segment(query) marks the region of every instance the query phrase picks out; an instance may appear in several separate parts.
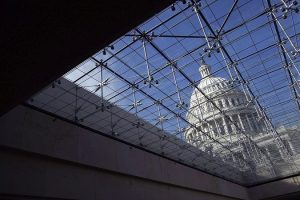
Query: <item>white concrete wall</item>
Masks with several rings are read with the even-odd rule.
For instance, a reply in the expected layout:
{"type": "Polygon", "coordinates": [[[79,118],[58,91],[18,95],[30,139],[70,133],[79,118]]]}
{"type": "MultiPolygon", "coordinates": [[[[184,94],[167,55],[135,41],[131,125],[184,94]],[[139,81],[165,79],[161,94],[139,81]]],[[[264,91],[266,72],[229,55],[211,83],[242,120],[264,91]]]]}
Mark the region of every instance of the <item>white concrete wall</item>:
{"type": "Polygon", "coordinates": [[[243,187],[155,155],[103,136],[58,119],[23,106],[18,106],[0,119],[0,145],[1,149],[0,162],[0,193],[47,197],[78,199],[178,199],[249,199],[247,189],[243,187]],[[18,149],[17,152],[11,149],[18,149]],[[41,154],[38,157],[35,153],[41,154]],[[24,152],[33,152],[28,154],[24,152]]]}
{"type": "Polygon", "coordinates": [[[284,196],[284,195],[293,193],[300,192],[300,176],[295,176],[295,177],[283,179],[281,180],[268,183],[249,188],[249,194],[251,198],[251,199],[255,200],[272,198],[280,196],[284,196]]]}

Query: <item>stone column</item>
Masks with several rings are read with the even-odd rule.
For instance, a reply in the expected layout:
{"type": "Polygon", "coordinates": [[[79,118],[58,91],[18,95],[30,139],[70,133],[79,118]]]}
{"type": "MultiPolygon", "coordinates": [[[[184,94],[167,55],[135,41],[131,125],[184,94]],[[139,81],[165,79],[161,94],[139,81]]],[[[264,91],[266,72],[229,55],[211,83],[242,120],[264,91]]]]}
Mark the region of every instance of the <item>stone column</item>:
{"type": "Polygon", "coordinates": [[[222,117],[223,124],[225,132],[225,134],[229,134],[228,128],[225,117],[222,117]]]}
{"type": "MultiPolygon", "coordinates": [[[[197,142],[198,141],[202,140],[201,139],[201,132],[200,131],[196,131],[197,142]]],[[[202,131],[201,127],[200,128],[202,131]]]]}
{"type": "Polygon", "coordinates": [[[211,131],[209,124],[210,123],[205,123],[203,126],[207,127],[205,129],[207,130],[203,132],[205,132],[205,134],[203,134],[203,136],[206,140],[208,137],[207,135],[209,135],[211,131]]]}
{"type": "Polygon", "coordinates": [[[241,127],[242,130],[245,130],[245,128],[242,121],[240,114],[238,114],[238,117],[241,127]]]}
{"type": "Polygon", "coordinates": [[[229,116],[232,122],[231,126],[232,130],[232,131],[236,133],[236,126],[234,125],[234,121],[232,116],[229,116]]]}
{"type": "Polygon", "coordinates": [[[268,146],[265,146],[265,150],[266,150],[268,156],[271,157],[271,155],[269,151],[268,146]]]}
{"type": "Polygon", "coordinates": [[[223,109],[226,109],[225,100],[224,99],[220,99],[220,101],[221,101],[223,105],[223,109]]]}
{"type": "Polygon", "coordinates": [[[202,123],[200,126],[201,133],[200,131],[199,136],[199,137],[201,140],[202,141],[203,141],[203,137],[204,127],[202,123]]]}
{"type": "Polygon", "coordinates": [[[296,153],[296,152],[290,140],[286,140],[288,145],[289,145],[290,148],[292,152],[291,152],[294,156],[296,153]]]}
{"type": "Polygon", "coordinates": [[[234,107],[234,105],[233,105],[231,100],[233,99],[230,98],[228,99],[227,99],[229,103],[230,107],[234,107]]]}
{"type": "MultiPolygon", "coordinates": [[[[213,130],[209,122],[207,122],[208,133],[206,134],[209,135],[211,138],[212,134],[213,136],[214,134],[213,130]]],[[[208,137],[208,136],[207,135],[207,137],[208,137]]]]}
{"type": "Polygon", "coordinates": [[[258,121],[259,125],[260,125],[261,129],[262,132],[268,130],[268,125],[266,121],[267,120],[262,119],[262,121],[258,121]]]}
{"type": "Polygon", "coordinates": [[[255,128],[259,133],[260,129],[258,125],[257,119],[255,117],[253,113],[251,113],[251,117],[253,118],[253,123],[255,127],[255,128]]]}
{"type": "Polygon", "coordinates": [[[206,141],[207,138],[206,133],[207,133],[206,128],[207,130],[206,125],[208,124],[205,123],[201,126],[203,126],[203,131],[204,133],[202,135],[202,140],[205,141],[206,141]]]}
{"type": "Polygon", "coordinates": [[[281,157],[284,161],[286,158],[286,157],[283,152],[280,146],[278,149],[281,157]]]}
{"type": "Polygon", "coordinates": [[[223,105],[223,110],[226,110],[228,108],[225,102],[225,99],[222,98],[221,101],[223,105]]]}
{"type": "Polygon", "coordinates": [[[253,128],[249,118],[247,113],[246,115],[246,119],[249,127],[251,131],[254,131],[254,128],[253,128]]]}
{"type": "Polygon", "coordinates": [[[221,135],[221,131],[220,131],[218,123],[217,124],[216,119],[213,119],[215,125],[219,136],[221,135]]]}

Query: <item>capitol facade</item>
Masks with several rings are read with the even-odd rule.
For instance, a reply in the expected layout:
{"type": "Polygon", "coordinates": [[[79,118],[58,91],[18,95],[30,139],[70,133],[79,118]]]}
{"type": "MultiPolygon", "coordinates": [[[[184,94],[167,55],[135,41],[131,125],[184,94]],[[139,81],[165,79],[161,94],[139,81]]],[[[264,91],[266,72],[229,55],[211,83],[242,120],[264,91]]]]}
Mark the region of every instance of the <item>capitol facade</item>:
{"type": "MultiPolygon", "coordinates": [[[[244,165],[242,160],[255,160],[256,167],[260,162],[263,166],[264,163],[259,161],[261,153],[265,154],[275,162],[280,162],[285,161],[286,157],[281,148],[274,142],[274,138],[268,129],[266,121],[258,115],[253,102],[249,101],[245,93],[234,81],[230,81],[223,78],[214,76],[211,72],[211,66],[202,61],[201,65],[199,69],[202,78],[197,88],[194,89],[190,101],[189,111],[187,117],[188,122],[193,125],[187,128],[185,134],[186,141],[192,145],[206,152],[212,156],[221,158],[222,160],[230,162],[240,166],[244,165]],[[253,146],[247,146],[247,143],[240,143],[245,138],[250,138],[257,147],[253,146]],[[257,150],[252,147],[261,149],[261,152],[257,154],[257,150]],[[256,157],[253,157],[254,152],[256,152],[256,157]]],[[[282,126],[275,129],[279,134],[281,139],[289,154],[293,156],[299,153],[297,146],[300,140],[292,136],[299,135],[299,127],[291,127],[287,128],[282,126]]]]}

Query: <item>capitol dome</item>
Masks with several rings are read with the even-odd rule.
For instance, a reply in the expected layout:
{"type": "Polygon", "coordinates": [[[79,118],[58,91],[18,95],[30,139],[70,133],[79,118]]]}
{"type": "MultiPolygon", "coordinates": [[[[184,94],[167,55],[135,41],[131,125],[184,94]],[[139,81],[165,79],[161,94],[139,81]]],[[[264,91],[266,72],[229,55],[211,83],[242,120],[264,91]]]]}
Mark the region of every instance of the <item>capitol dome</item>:
{"type": "MultiPolygon", "coordinates": [[[[200,148],[207,149],[207,144],[211,144],[213,139],[217,139],[229,137],[232,138],[241,133],[241,131],[251,135],[256,135],[262,132],[265,128],[264,124],[258,120],[256,112],[252,103],[248,101],[244,93],[234,81],[230,81],[224,78],[215,76],[211,73],[211,66],[203,62],[202,63],[199,69],[202,78],[197,88],[194,89],[191,97],[189,110],[187,116],[187,120],[194,126],[189,127],[185,133],[185,137],[188,143],[189,143],[200,148]]],[[[211,150],[216,149],[218,147],[210,146],[211,150]]]]}
{"type": "Polygon", "coordinates": [[[215,77],[211,75],[211,67],[212,66],[205,64],[203,60],[201,66],[199,69],[199,71],[202,77],[202,79],[199,84],[198,87],[202,89],[205,89],[212,86],[228,86],[226,79],[219,77],[215,77]]]}

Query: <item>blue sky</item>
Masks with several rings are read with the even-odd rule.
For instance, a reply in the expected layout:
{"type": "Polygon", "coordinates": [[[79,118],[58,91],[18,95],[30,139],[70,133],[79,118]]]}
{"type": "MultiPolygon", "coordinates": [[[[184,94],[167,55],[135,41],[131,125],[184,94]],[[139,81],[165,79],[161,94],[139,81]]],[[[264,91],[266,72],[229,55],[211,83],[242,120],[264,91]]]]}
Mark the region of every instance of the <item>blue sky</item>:
{"type": "MultiPolygon", "coordinates": [[[[272,23],[268,23],[271,17],[265,14],[227,33],[223,37],[222,42],[231,57],[239,62],[238,68],[245,79],[249,80],[250,86],[259,101],[276,125],[283,124],[291,125],[299,122],[300,117],[293,98],[285,69],[276,45],[250,57],[249,55],[276,43],[277,39],[274,33],[274,27],[272,23]]],[[[175,106],[178,101],[176,89],[170,67],[166,67],[167,62],[151,45],[146,42],[146,48],[150,70],[154,79],[159,81],[159,85],[154,85],[150,88],[142,82],[147,76],[146,64],[141,40],[133,42],[132,36],[124,36],[112,43],[114,49],[107,48],[105,56],[102,49],[92,57],[98,60],[105,60],[109,68],[132,83],[140,82],[139,87],[148,94],[158,100],[163,100],[164,105],[184,117],[187,109],[179,109],[175,106]],[[124,46],[126,48],[119,52],[124,46]]],[[[198,71],[200,55],[204,55],[203,48],[205,40],[201,38],[177,38],[155,37],[152,42],[157,46],[172,60],[176,60],[179,68],[192,80],[198,83],[201,78],[198,71]],[[198,49],[188,55],[183,56],[193,49],[198,49]]],[[[140,30],[158,35],[203,36],[203,31],[194,12],[189,8],[169,21],[157,27],[161,23],[188,6],[178,1],[175,12],[168,8],[156,15],[137,27],[140,30]]],[[[110,70],[104,69],[102,80],[109,79],[109,85],[104,88],[104,98],[129,111],[133,98],[133,91],[126,82],[112,74],[110,70]]],[[[266,1],[240,0],[237,5],[224,28],[225,32],[254,17],[263,12],[267,6],[266,1]]],[[[88,59],[76,67],[72,72],[66,74],[65,77],[88,89],[93,92],[101,77],[99,67],[84,76],[80,80],[76,80],[91,69],[95,68],[94,60],[88,59]]],[[[202,1],[202,12],[214,30],[219,29],[234,1],[220,1],[202,1]]],[[[157,107],[152,100],[137,90],[135,97],[143,103],[137,108],[144,111],[139,112],[138,116],[155,124],[158,117],[157,107]]],[[[211,65],[215,76],[219,76],[230,79],[222,54],[214,52],[210,58],[205,57],[206,62],[211,65]]],[[[285,21],[281,17],[280,10],[276,14],[290,37],[299,33],[300,25],[300,18],[293,13],[285,21]]],[[[188,104],[193,88],[188,86],[189,82],[177,71],[175,71],[180,97],[188,104]]],[[[177,118],[166,109],[161,108],[161,112],[169,118],[165,127],[167,131],[172,132],[176,131],[177,118]]],[[[292,38],[292,42],[298,46],[299,41],[298,36],[292,38]]],[[[289,52],[293,49],[288,42],[285,46],[289,52]]],[[[299,80],[299,74],[292,68],[295,78],[299,80]]],[[[206,34],[211,35],[208,28],[204,27],[206,34]]],[[[181,120],[181,126],[186,126],[185,122],[181,120]]],[[[281,1],[272,1],[273,5],[281,1]]],[[[299,57],[294,62],[298,65],[299,57]]],[[[137,33],[130,30],[129,34],[137,33]]],[[[285,37],[282,31],[281,36],[285,37]]],[[[130,112],[134,112],[133,108],[130,112]]]]}

